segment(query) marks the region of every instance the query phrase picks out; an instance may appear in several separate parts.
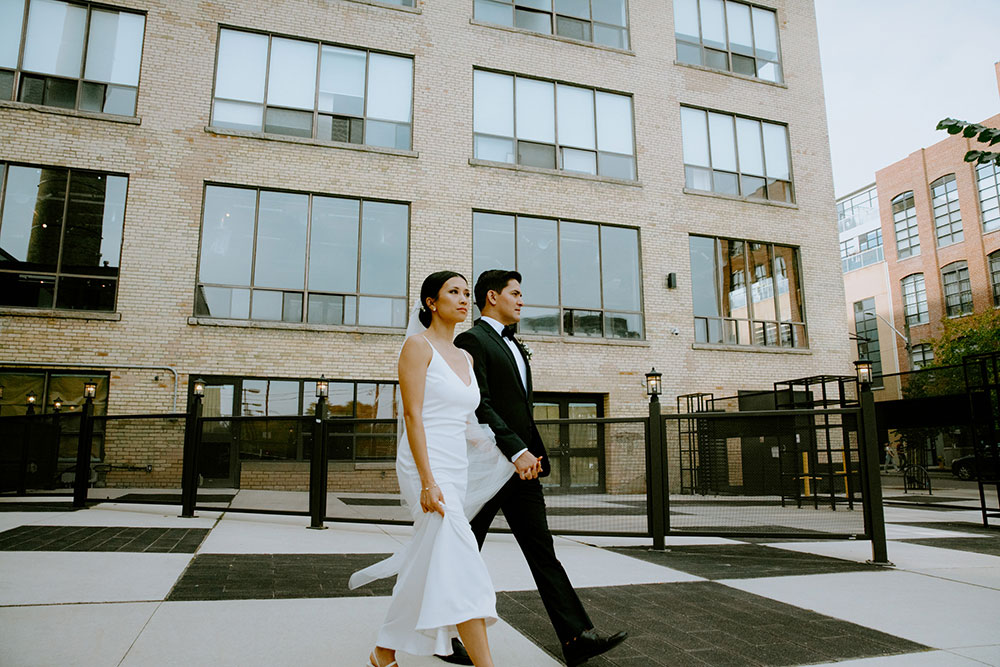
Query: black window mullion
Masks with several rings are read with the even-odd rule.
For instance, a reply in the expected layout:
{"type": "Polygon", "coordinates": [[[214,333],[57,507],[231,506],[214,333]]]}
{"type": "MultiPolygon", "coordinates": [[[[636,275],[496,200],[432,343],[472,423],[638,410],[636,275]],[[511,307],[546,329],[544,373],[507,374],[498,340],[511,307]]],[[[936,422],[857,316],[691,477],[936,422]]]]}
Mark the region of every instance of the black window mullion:
{"type": "Polygon", "coordinates": [[[559,319],[559,331],[561,336],[565,334],[564,322],[565,320],[562,293],[561,248],[561,225],[562,221],[557,219],[556,224],[557,237],[556,240],[557,264],[557,282],[558,288],[557,292],[559,319]]]}
{"type": "Polygon", "coordinates": [[[356,271],[357,276],[354,297],[355,305],[354,326],[360,326],[360,312],[361,284],[363,253],[362,241],[363,237],[363,222],[364,218],[363,214],[364,204],[364,200],[359,200],[357,251],[358,255],[356,271]]]}
{"type": "Polygon", "coordinates": [[[606,337],[607,333],[605,330],[605,306],[603,290],[603,244],[602,246],[603,233],[602,235],[603,225],[596,225],[597,229],[598,255],[599,291],[600,300],[602,337],[606,337]]]}
{"type": "Polygon", "coordinates": [[[72,170],[66,169],[67,176],[66,188],[64,194],[64,204],[60,229],[60,237],[58,249],[56,269],[56,276],[53,294],[53,308],[57,307],[58,303],[58,294],[61,282],[60,277],[62,266],[63,248],[65,237],[65,231],[68,221],[68,212],[73,175],[72,170]]]}
{"type": "MultiPolygon", "coordinates": [[[[365,51],[366,58],[364,92],[362,122],[362,144],[367,144],[367,109],[369,98],[368,90],[370,70],[370,61],[371,51],[365,51]]],[[[350,141],[350,121],[348,127],[348,141],[350,141]]],[[[360,281],[358,287],[360,292],[360,281]]],[[[413,102],[411,97],[411,107],[413,102]]],[[[360,241],[359,248],[360,250],[360,241]]]]}
{"type": "MultiPolygon", "coordinates": [[[[89,42],[90,30],[93,8],[88,4],[84,31],[84,40],[78,79],[76,89],[76,96],[74,109],[79,110],[82,93],[82,88],[86,65],[89,42]]],[[[103,112],[103,103],[101,110],[103,112]]]]}
{"type": "Polygon", "coordinates": [[[248,319],[253,319],[252,315],[253,311],[253,303],[255,292],[254,288],[255,283],[256,253],[259,215],[260,209],[260,201],[261,189],[255,189],[255,205],[254,224],[251,254],[251,272],[249,289],[250,293],[248,319]]]}
{"type": "Polygon", "coordinates": [[[300,314],[303,322],[307,322],[309,287],[309,281],[308,283],[310,261],[312,214],[314,195],[308,193],[307,198],[307,203],[306,238],[305,242],[304,259],[303,299],[302,310],[300,314]]]}
{"type": "Polygon", "coordinates": [[[26,0],[23,11],[19,53],[17,61],[15,65],[15,78],[13,86],[11,100],[17,100],[19,96],[19,90],[22,77],[21,72],[23,65],[23,59],[26,43],[26,39],[28,20],[30,5],[30,0],[26,0]]]}
{"type": "Polygon", "coordinates": [[[265,85],[263,93],[262,106],[261,132],[266,131],[267,123],[268,99],[268,93],[270,73],[270,68],[271,48],[273,39],[273,35],[267,34],[268,42],[265,69],[265,85]]]}
{"type": "MultiPolygon", "coordinates": [[[[314,94],[313,122],[312,135],[313,138],[318,138],[318,119],[319,111],[318,106],[320,90],[320,78],[322,66],[322,60],[323,46],[322,42],[317,42],[317,51],[316,72],[314,94]]],[[[310,197],[310,207],[311,205],[311,195],[310,197]]]]}

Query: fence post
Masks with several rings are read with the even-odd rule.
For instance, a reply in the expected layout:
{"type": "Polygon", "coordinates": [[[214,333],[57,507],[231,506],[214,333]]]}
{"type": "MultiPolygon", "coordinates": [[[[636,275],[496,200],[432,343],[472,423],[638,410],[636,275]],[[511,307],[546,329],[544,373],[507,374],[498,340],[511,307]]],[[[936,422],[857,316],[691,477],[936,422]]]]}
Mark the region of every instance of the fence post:
{"type": "Polygon", "coordinates": [[[879,465],[878,442],[874,400],[870,382],[861,382],[860,387],[861,421],[859,427],[862,481],[866,511],[866,521],[872,543],[873,558],[868,563],[885,566],[893,566],[887,556],[886,536],[879,465]]]}
{"type": "Polygon", "coordinates": [[[181,482],[182,510],[181,518],[193,518],[196,504],[198,485],[198,445],[200,440],[201,420],[203,407],[202,403],[203,387],[200,393],[196,382],[195,390],[190,400],[186,418],[185,433],[182,458],[182,478],[181,482]]]}
{"type": "Polygon", "coordinates": [[[319,395],[317,401],[315,419],[313,426],[313,442],[310,460],[310,491],[309,502],[311,522],[308,527],[312,529],[325,529],[324,521],[327,508],[327,488],[328,474],[327,451],[325,433],[326,395],[319,395]]]}
{"type": "Polygon", "coordinates": [[[665,455],[664,451],[661,412],[661,406],[657,394],[652,394],[649,403],[649,423],[650,445],[649,450],[651,479],[650,484],[651,490],[649,511],[650,515],[654,550],[661,551],[665,549],[665,533],[666,529],[665,516],[665,455]]]}
{"type": "Polygon", "coordinates": [[[75,470],[73,502],[73,507],[80,508],[85,507],[88,495],[92,446],[93,422],[93,398],[88,391],[86,396],[80,419],[80,428],[75,470]]]}

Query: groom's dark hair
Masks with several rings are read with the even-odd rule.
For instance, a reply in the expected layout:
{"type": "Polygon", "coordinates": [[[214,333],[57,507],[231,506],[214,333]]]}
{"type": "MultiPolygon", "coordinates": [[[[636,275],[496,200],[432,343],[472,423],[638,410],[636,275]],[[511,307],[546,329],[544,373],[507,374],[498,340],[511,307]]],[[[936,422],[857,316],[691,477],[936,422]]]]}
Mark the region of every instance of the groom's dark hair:
{"type": "Polygon", "coordinates": [[[487,295],[489,291],[495,291],[499,293],[503,291],[511,280],[517,280],[520,284],[522,277],[519,272],[511,270],[493,269],[481,273],[476,282],[474,289],[474,295],[476,304],[480,311],[484,308],[487,302],[487,295]]]}

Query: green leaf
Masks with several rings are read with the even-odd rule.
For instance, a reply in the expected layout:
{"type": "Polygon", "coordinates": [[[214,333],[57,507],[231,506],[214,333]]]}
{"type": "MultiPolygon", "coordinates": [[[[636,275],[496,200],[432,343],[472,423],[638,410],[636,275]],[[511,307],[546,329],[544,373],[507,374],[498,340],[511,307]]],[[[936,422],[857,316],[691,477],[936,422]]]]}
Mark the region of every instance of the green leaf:
{"type": "Polygon", "coordinates": [[[938,122],[936,129],[939,130],[946,130],[957,125],[965,125],[962,122],[951,118],[947,118],[938,122]]]}
{"type": "Polygon", "coordinates": [[[967,125],[962,132],[963,137],[967,138],[971,138],[977,135],[978,131],[974,125],[967,125]]]}
{"type": "Polygon", "coordinates": [[[974,150],[970,150],[965,154],[964,158],[963,158],[965,162],[976,162],[979,158],[983,151],[974,150]]]}

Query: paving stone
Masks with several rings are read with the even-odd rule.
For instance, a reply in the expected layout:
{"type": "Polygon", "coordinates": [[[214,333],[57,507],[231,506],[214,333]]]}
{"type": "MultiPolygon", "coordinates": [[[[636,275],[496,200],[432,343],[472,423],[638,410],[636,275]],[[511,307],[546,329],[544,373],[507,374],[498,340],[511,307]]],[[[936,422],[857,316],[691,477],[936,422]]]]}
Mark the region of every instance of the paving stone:
{"type": "Polygon", "coordinates": [[[0,551],[62,551],[95,552],[195,553],[210,529],[62,526],[31,525],[14,528],[0,533],[0,551]]]}
{"type": "Polygon", "coordinates": [[[1000,539],[991,539],[987,537],[970,537],[966,538],[924,538],[899,540],[907,543],[976,553],[996,556],[1000,556],[1000,539]]]}

